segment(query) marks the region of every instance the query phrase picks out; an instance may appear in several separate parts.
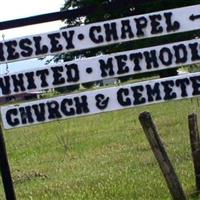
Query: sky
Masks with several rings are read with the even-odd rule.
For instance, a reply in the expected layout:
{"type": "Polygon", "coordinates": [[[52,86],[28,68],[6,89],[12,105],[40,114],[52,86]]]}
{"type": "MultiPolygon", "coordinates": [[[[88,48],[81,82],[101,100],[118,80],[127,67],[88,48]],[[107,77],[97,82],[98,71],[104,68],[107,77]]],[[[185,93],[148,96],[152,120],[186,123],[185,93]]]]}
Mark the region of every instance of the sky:
{"type": "MultiPolygon", "coordinates": [[[[3,21],[21,18],[37,15],[42,14],[59,11],[60,9],[63,5],[64,4],[64,0],[2,0],[3,2],[0,7],[0,19],[1,23],[3,21]]],[[[53,28],[58,28],[61,23],[62,22],[56,21],[58,22],[53,22],[44,26],[44,24],[43,24],[32,26],[33,28],[28,27],[20,28],[4,31],[0,31],[0,36],[1,38],[3,33],[4,34],[6,39],[18,36],[23,36],[24,34],[35,33],[37,29],[37,31],[42,32],[46,30],[48,31],[49,30],[53,28]]]]}
{"type": "MultiPolygon", "coordinates": [[[[6,21],[9,20],[16,19],[33,16],[43,14],[59,11],[60,9],[64,4],[65,0],[2,0],[0,8],[0,22],[6,21]]],[[[19,37],[27,35],[32,35],[51,31],[55,31],[59,29],[63,24],[61,21],[55,21],[57,22],[53,22],[36,25],[29,26],[18,28],[1,31],[0,32],[0,41],[2,41],[4,36],[5,40],[19,37]]],[[[32,60],[24,61],[8,64],[8,70],[6,70],[6,66],[4,65],[0,65],[0,74],[3,74],[8,72],[13,72],[21,70],[25,69],[28,67],[35,67],[40,65],[41,61],[36,60],[38,59],[34,59],[32,60]]]]}

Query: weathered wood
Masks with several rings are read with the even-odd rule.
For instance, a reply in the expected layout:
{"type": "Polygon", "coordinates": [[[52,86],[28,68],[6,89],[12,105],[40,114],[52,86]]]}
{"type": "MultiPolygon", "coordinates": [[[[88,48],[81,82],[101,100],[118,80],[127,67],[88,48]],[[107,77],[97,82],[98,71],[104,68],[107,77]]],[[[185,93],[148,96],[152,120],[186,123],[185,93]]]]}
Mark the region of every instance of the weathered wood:
{"type": "Polygon", "coordinates": [[[197,115],[193,113],[188,116],[188,121],[190,137],[190,141],[192,153],[193,162],[194,166],[195,175],[196,183],[196,187],[197,191],[200,191],[200,140],[198,127],[197,120],[197,115]]]}
{"type": "Polygon", "coordinates": [[[187,198],[184,192],[177,176],[169,158],[165,149],[162,143],[155,125],[153,121],[150,113],[146,112],[140,114],[139,119],[144,131],[147,138],[150,144],[152,150],[157,160],[165,179],[169,190],[173,199],[174,200],[186,200],[187,198]]]}
{"type": "Polygon", "coordinates": [[[13,183],[11,175],[10,170],[9,164],[7,156],[6,148],[4,140],[3,133],[1,125],[0,126],[0,168],[2,179],[3,184],[6,198],[6,200],[15,200],[16,198],[13,183]]]}

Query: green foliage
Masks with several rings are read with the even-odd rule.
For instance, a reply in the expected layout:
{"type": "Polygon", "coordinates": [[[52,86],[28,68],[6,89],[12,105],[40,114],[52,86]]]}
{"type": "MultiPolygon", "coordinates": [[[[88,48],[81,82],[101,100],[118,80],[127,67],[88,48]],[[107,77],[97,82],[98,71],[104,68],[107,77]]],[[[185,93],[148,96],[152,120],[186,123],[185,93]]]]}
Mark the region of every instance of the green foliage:
{"type": "Polygon", "coordinates": [[[59,92],[60,93],[73,92],[71,91],[79,90],[80,86],[79,84],[75,85],[67,86],[56,88],[55,87],[55,91],[59,92]]]}
{"type": "Polygon", "coordinates": [[[95,83],[93,82],[87,82],[89,83],[84,83],[81,85],[85,88],[89,88],[88,89],[92,87],[92,85],[93,87],[95,83]]]}
{"type": "Polygon", "coordinates": [[[200,72],[200,64],[194,64],[190,66],[187,68],[187,71],[191,73],[197,72],[200,72]]]}

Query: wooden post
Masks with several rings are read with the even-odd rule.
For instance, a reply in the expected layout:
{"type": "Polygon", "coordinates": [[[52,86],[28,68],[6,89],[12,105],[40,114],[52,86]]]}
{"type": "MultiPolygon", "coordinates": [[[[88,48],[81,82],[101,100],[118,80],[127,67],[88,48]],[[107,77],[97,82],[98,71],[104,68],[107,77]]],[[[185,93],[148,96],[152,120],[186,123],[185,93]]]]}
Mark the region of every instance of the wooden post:
{"type": "Polygon", "coordinates": [[[150,144],[152,150],[157,160],[165,179],[173,200],[186,200],[187,198],[182,188],[174,169],[170,161],[163,145],[156,129],[156,127],[151,117],[151,113],[145,112],[140,114],[139,119],[144,131],[147,138],[150,144]]]}
{"type": "Polygon", "coordinates": [[[3,133],[1,125],[0,126],[0,169],[3,183],[6,199],[7,200],[16,200],[16,198],[13,183],[10,171],[10,169],[7,156],[6,148],[4,140],[3,133]]]}
{"type": "Polygon", "coordinates": [[[188,121],[190,136],[190,141],[192,153],[193,162],[194,166],[195,175],[196,183],[196,187],[197,191],[200,191],[200,140],[198,127],[197,120],[197,115],[193,113],[188,116],[188,121]]]}

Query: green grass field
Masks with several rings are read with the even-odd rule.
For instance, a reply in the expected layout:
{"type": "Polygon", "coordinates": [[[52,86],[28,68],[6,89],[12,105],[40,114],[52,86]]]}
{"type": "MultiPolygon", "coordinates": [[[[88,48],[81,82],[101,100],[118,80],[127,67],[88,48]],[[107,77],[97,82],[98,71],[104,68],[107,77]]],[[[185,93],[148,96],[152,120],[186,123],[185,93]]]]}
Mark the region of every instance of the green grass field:
{"type": "MultiPolygon", "coordinates": [[[[200,108],[197,99],[193,99],[193,101],[189,100],[176,101],[124,110],[87,117],[58,121],[41,125],[4,131],[6,143],[17,199],[22,200],[64,200],[143,200],[164,200],[171,199],[169,192],[163,177],[138,120],[139,113],[146,111],[151,112],[154,120],[159,130],[160,135],[173,163],[178,176],[189,198],[195,200],[200,199],[200,197],[194,195],[195,190],[194,173],[191,155],[187,118],[188,114],[194,112],[198,114],[200,108]]],[[[5,199],[2,184],[0,190],[0,199],[5,199]]]]}

